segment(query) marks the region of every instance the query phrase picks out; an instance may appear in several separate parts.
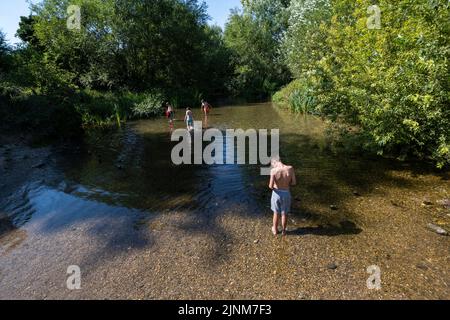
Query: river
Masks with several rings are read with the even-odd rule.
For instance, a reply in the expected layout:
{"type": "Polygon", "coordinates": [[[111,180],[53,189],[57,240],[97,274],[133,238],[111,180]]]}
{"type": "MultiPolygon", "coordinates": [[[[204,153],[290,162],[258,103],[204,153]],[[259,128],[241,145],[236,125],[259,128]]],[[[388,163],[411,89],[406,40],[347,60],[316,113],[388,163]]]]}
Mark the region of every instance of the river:
{"type": "MultiPolygon", "coordinates": [[[[448,230],[450,225],[450,210],[441,202],[450,197],[449,175],[420,165],[337,150],[326,134],[326,122],[313,116],[295,115],[266,103],[214,108],[208,120],[208,127],[221,129],[280,129],[280,150],[283,160],[295,167],[299,184],[293,190],[293,212],[289,219],[289,231],[286,237],[273,237],[270,231],[271,218],[267,177],[261,176],[257,165],[174,165],[171,160],[170,130],[166,119],[146,120],[127,123],[122,129],[88,134],[81,145],[62,145],[50,147],[31,147],[17,141],[3,140],[0,150],[1,189],[0,197],[0,298],[51,299],[291,299],[450,299],[450,237],[438,235],[426,226],[431,223],[448,230]],[[81,273],[81,290],[71,290],[66,286],[68,266],[79,266],[81,273]],[[370,290],[367,285],[367,267],[376,266],[381,272],[381,290],[370,290]]],[[[175,128],[184,128],[182,110],[176,113],[175,128]]],[[[201,118],[200,110],[193,110],[196,120],[201,118]]]]}

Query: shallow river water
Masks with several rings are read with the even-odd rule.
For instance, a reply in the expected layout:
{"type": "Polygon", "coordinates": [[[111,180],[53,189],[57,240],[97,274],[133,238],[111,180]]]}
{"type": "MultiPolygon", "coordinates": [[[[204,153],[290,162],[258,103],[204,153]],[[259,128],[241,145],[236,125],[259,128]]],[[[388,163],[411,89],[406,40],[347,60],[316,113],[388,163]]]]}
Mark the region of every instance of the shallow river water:
{"type": "MultiPolygon", "coordinates": [[[[1,172],[0,211],[0,298],[110,298],[155,299],[176,298],[311,299],[450,298],[450,238],[439,235],[426,228],[430,222],[448,230],[450,225],[450,210],[443,203],[450,193],[448,174],[397,161],[335,152],[326,138],[324,121],[311,116],[294,115],[267,104],[214,108],[206,126],[219,129],[280,129],[280,153],[285,162],[295,167],[299,183],[293,190],[294,203],[287,237],[273,237],[270,232],[271,218],[267,177],[260,175],[260,165],[173,165],[170,152],[176,143],[170,141],[170,129],[166,119],[131,122],[119,130],[89,134],[83,144],[34,148],[15,142],[4,141],[0,149],[1,172]],[[81,290],[68,290],[66,283],[68,266],[79,265],[82,275],[81,290]],[[380,268],[383,276],[381,291],[367,288],[367,268],[374,265],[380,268]]],[[[182,110],[176,113],[175,128],[184,128],[182,110]]],[[[196,120],[201,120],[200,110],[194,110],[196,120]]],[[[225,150],[231,146],[227,140],[225,150]]]]}

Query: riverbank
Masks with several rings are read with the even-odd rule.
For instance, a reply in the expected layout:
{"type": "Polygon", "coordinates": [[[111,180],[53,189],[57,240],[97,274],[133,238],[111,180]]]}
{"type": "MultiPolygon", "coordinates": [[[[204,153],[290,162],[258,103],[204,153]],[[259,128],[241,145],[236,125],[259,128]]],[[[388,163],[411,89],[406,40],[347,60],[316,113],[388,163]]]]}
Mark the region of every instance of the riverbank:
{"type": "Polygon", "coordinates": [[[166,120],[132,121],[120,131],[89,138],[80,146],[32,148],[17,140],[2,140],[0,150],[2,176],[0,211],[8,216],[0,235],[0,299],[366,299],[450,299],[449,237],[437,234],[426,226],[431,223],[448,230],[450,225],[450,211],[442,201],[450,197],[448,172],[438,173],[409,164],[386,160],[336,156],[329,152],[320,135],[322,128],[320,120],[310,117],[296,118],[265,105],[213,109],[210,126],[221,128],[261,128],[275,126],[281,127],[281,146],[284,159],[295,166],[300,183],[293,191],[295,202],[287,237],[273,237],[270,232],[271,218],[266,178],[255,174],[259,168],[234,166],[173,167],[167,155],[171,148],[166,120]],[[71,265],[81,266],[82,289],[74,292],[66,288],[67,268],[71,265]],[[367,289],[367,266],[380,266],[382,287],[379,291],[367,289]]]}
{"type": "Polygon", "coordinates": [[[33,135],[36,142],[46,141],[77,140],[82,139],[85,132],[94,129],[108,129],[114,127],[121,127],[127,120],[146,119],[158,117],[164,115],[164,94],[157,90],[141,93],[126,91],[111,91],[81,90],[69,89],[43,94],[36,93],[34,89],[6,83],[0,83],[0,117],[2,121],[0,128],[0,134],[33,135]]]}

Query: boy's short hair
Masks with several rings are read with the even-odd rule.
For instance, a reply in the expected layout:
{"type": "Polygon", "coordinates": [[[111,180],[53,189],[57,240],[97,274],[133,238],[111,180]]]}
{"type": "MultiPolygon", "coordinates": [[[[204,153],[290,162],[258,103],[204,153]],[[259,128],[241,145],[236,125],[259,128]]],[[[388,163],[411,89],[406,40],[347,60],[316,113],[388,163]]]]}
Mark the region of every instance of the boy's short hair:
{"type": "Polygon", "coordinates": [[[281,161],[281,160],[279,156],[273,156],[271,159],[271,166],[274,167],[282,162],[281,161]]]}

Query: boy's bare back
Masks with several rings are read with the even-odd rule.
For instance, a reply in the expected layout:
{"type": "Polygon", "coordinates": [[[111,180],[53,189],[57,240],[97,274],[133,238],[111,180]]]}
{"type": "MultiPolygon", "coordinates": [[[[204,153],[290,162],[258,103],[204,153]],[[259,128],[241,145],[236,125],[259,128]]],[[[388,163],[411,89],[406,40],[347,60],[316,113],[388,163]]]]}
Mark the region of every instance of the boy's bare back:
{"type": "Polygon", "coordinates": [[[272,189],[283,190],[290,190],[290,187],[296,185],[296,179],[295,172],[292,166],[283,165],[272,169],[270,183],[269,187],[272,189]]]}

